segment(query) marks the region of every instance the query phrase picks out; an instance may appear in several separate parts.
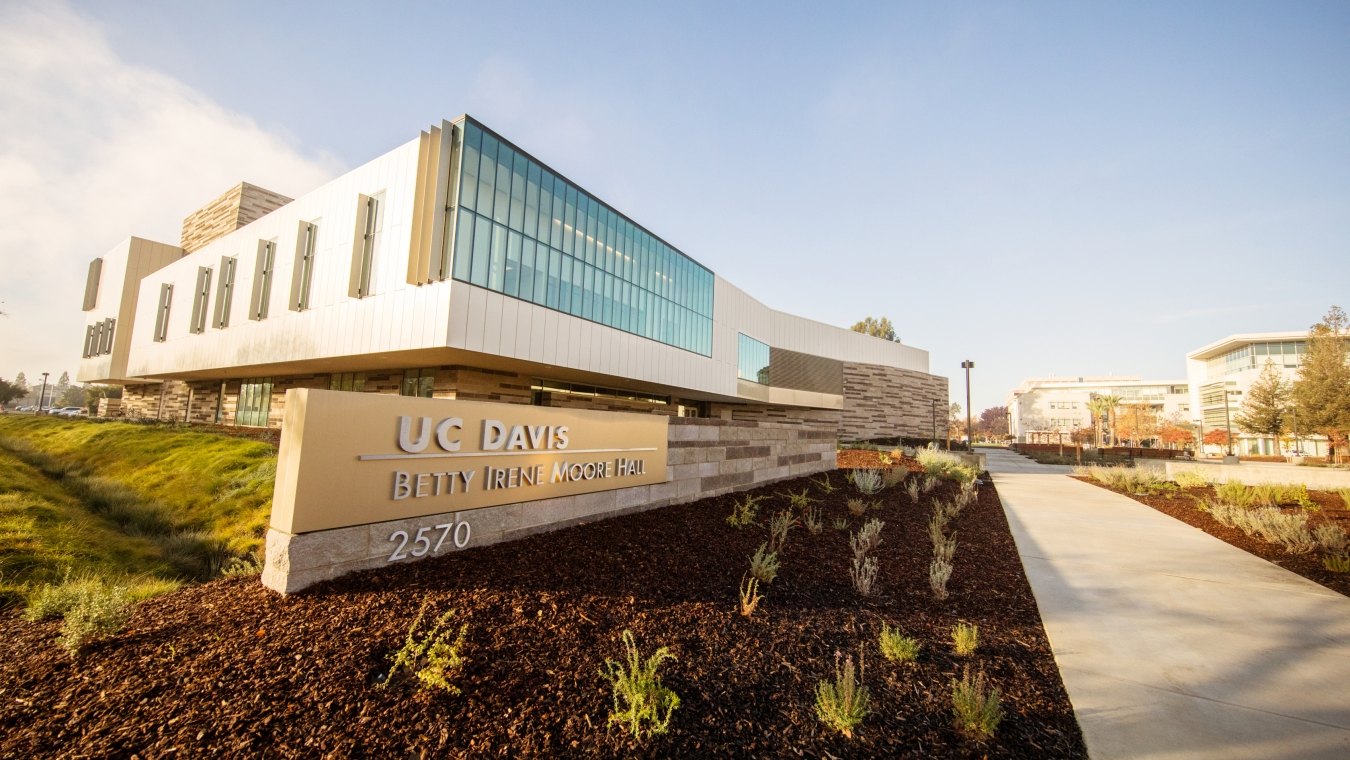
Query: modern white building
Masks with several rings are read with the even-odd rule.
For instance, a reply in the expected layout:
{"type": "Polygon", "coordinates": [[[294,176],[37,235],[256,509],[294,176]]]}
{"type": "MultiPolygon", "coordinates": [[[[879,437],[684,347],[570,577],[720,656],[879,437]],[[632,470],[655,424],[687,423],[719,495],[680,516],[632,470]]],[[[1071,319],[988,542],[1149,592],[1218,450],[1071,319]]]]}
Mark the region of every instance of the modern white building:
{"type": "Polygon", "coordinates": [[[228,425],[278,425],[286,389],[301,387],[811,424],[836,430],[845,439],[928,435],[932,403],[947,404],[947,379],[929,374],[928,352],[770,309],[663,239],[468,116],[435,125],[408,143],[294,200],[244,183],[186,219],[179,245],[129,238],[92,263],[83,306],[87,316],[80,381],[124,384],[125,415],[228,425]]]}
{"type": "Polygon", "coordinates": [[[1074,430],[1094,427],[1088,404],[1096,396],[1115,396],[1121,403],[1115,412],[1117,419],[1135,420],[1142,428],[1145,423],[1156,423],[1174,418],[1189,419],[1191,404],[1186,382],[1179,380],[1148,380],[1134,376],[1074,377],[1049,377],[1028,379],[1010,393],[1006,401],[1009,417],[1010,432],[1018,443],[1045,443],[1068,442],[1074,430]]]}
{"type": "Polygon", "coordinates": [[[1296,414],[1291,419],[1291,438],[1298,438],[1297,445],[1290,441],[1284,446],[1272,436],[1254,434],[1241,430],[1234,418],[1239,412],[1248,391],[1257,380],[1268,362],[1278,368],[1285,382],[1291,384],[1296,380],[1307,348],[1308,330],[1278,332],[1233,334],[1190,352],[1186,358],[1193,418],[1207,430],[1231,429],[1235,454],[1276,456],[1295,445],[1310,456],[1325,456],[1326,438],[1298,431],[1296,414]]]}

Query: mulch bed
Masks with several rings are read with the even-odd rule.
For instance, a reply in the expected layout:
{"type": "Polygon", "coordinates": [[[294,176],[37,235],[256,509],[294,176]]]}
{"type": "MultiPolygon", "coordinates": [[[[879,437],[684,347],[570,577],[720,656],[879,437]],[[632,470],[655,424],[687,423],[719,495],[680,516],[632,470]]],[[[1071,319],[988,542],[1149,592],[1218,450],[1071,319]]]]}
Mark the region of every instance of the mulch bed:
{"type": "Polygon", "coordinates": [[[841,469],[892,469],[903,468],[911,472],[923,472],[924,468],[916,459],[892,453],[869,450],[849,449],[844,449],[837,452],[836,459],[836,466],[841,469]],[[883,452],[891,462],[887,465],[882,460],[883,452]]]}
{"type": "MultiPolygon", "coordinates": [[[[829,527],[829,519],[847,516],[843,473],[834,472],[832,494],[806,477],[758,489],[772,498],[759,513],[763,519],[788,503],[782,494],[807,489],[827,514],[826,529],[819,536],[794,527],[782,557],[782,569],[752,618],[738,614],[736,589],[767,529],[728,527],[731,496],[616,518],[421,562],[350,575],[285,599],[261,587],[256,578],[221,580],[143,602],[126,630],[73,659],[56,645],[57,623],[27,623],[11,612],[0,620],[0,756],[195,756],[712,757],[1086,757],[1085,749],[996,494],[988,484],[954,522],[959,541],[948,601],[936,602],[928,588],[927,496],[913,505],[899,487],[881,494],[880,596],[861,601],[849,584],[849,532],[829,527]],[[663,682],[681,697],[668,734],[638,742],[605,723],[613,700],[600,670],[606,658],[621,658],[620,632],[631,628],[644,655],[665,644],[679,659],[662,665],[663,682]],[[461,696],[423,691],[402,675],[377,688],[424,601],[433,615],[454,608],[454,621],[468,624],[465,667],[455,678],[461,696]],[[872,711],[851,740],[823,726],[813,711],[816,685],[831,675],[838,655],[864,651],[872,711]],[[1001,693],[1006,716],[995,737],[983,744],[954,729],[949,685],[967,664],[983,669],[1001,693]],[[919,662],[902,665],[883,660],[874,644],[883,621],[922,641],[919,662]],[[949,630],[959,620],[979,625],[980,649],[969,658],[952,654],[949,630]]],[[[945,483],[933,496],[950,497],[955,487],[945,483]]]]}
{"type": "MultiPolygon", "coordinates": [[[[1350,596],[1350,573],[1338,573],[1330,571],[1323,565],[1320,552],[1298,555],[1287,554],[1282,547],[1248,535],[1240,529],[1223,525],[1198,508],[1201,503],[1216,500],[1215,489],[1210,486],[1182,489],[1175,492],[1141,495],[1111,489],[1091,478],[1077,477],[1076,479],[1120,493],[1248,552],[1341,594],[1350,596]]],[[[1338,494],[1331,492],[1309,490],[1309,496],[1318,506],[1319,510],[1306,512],[1311,527],[1326,522],[1333,523],[1350,533],[1350,512],[1338,494]]],[[[1285,507],[1282,512],[1299,512],[1304,510],[1297,507],[1285,507]]]]}

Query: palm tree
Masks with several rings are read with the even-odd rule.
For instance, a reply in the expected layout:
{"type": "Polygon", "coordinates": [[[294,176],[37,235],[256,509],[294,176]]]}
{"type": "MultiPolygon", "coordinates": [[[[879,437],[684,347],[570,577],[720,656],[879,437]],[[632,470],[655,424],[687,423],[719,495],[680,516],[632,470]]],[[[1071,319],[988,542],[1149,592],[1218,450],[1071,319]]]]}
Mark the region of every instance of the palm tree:
{"type": "Polygon", "coordinates": [[[1092,414],[1095,436],[1095,444],[1099,449],[1102,445],[1102,427],[1101,423],[1103,415],[1107,413],[1110,407],[1106,402],[1106,398],[1093,394],[1086,405],[1092,414]]]}
{"type": "Polygon", "coordinates": [[[1110,437],[1113,446],[1117,444],[1115,433],[1115,412],[1121,401],[1121,397],[1111,394],[1098,397],[1105,404],[1105,410],[1108,416],[1108,430],[1110,437]]]}

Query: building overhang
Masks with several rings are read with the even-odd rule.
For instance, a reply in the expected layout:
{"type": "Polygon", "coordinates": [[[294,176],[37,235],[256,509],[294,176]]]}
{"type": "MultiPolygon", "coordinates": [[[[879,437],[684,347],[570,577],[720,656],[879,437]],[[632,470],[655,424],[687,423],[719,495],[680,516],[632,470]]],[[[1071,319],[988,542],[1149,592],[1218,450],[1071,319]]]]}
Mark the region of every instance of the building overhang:
{"type": "Polygon", "coordinates": [[[1296,340],[1302,340],[1308,338],[1308,331],[1290,331],[1238,334],[1231,335],[1188,353],[1186,359],[1201,361],[1220,356],[1250,343],[1296,340]]]}

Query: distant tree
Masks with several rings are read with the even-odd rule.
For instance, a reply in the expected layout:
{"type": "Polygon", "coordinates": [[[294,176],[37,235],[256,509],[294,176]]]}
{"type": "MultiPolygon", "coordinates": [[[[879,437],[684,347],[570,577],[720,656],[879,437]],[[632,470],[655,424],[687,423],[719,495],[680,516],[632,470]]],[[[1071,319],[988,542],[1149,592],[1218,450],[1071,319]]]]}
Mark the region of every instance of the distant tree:
{"type": "Polygon", "coordinates": [[[1080,427],[1071,432],[1071,439],[1074,443],[1081,444],[1088,444],[1093,442],[1096,431],[1091,425],[1080,427]]]}
{"type": "Polygon", "coordinates": [[[63,371],[54,387],[53,398],[60,398],[70,387],[70,380],[68,372],[64,372],[63,371]]]}
{"type": "Polygon", "coordinates": [[[1093,395],[1086,404],[1092,415],[1094,429],[1096,434],[1095,443],[1096,447],[1101,447],[1103,443],[1103,420],[1108,413],[1110,408],[1104,397],[1093,395]]]}
{"type": "Polygon", "coordinates": [[[77,385],[67,385],[67,387],[60,391],[56,401],[55,405],[61,407],[85,407],[87,403],[87,394],[84,387],[77,385]]]}
{"type": "Polygon", "coordinates": [[[91,415],[96,413],[100,400],[104,398],[121,398],[123,390],[121,386],[111,385],[85,384],[83,387],[86,399],[84,405],[87,408],[91,415]]]}
{"type": "Polygon", "coordinates": [[[1195,437],[1193,430],[1171,421],[1162,424],[1158,432],[1158,436],[1162,443],[1171,449],[1180,446],[1185,447],[1186,444],[1194,442],[1195,437]]]}
{"type": "Polygon", "coordinates": [[[890,319],[884,316],[878,319],[868,316],[863,320],[855,324],[850,328],[854,331],[891,341],[899,341],[890,319]]]}
{"type": "Polygon", "coordinates": [[[6,405],[14,399],[22,397],[25,394],[13,383],[0,379],[0,406],[6,405]]]}
{"type": "Polygon", "coordinates": [[[23,395],[27,395],[30,389],[25,375],[22,371],[17,374],[12,382],[13,385],[22,391],[23,395]]]}
{"type": "Polygon", "coordinates": [[[1268,358],[1258,378],[1245,393],[1243,402],[1233,421],[1243,430],[1247,432],[1278,437],[1286,427],[1289,390],[1280,369],[1268,358]]]}
{"type": "Polygon", "coordinates": [[[1227,431],[1222,429],[1214,429],[1204,434],[1203,443],[1209,445],[1214,445],[1227,446],[1229,443],[1229,436],[1227,431]]]}
{"type": "Polygon", "coordinates": [[[1006,406],[996,406],[982,411],[977,424],[977,432],[987,437],[1008,435],[1008,411],[1006,406]]]}
{"type": "Polygon", "coordinates": [[[1297,409],[1300,427],[1327,436],[1329,440],[1328,461],[1335,461],[1337,445],[1344,448],[1347,435],[1350,431],[1350,363],[1350,319],[1339,306],[1332,306],[1321,321],[1311,328],[1305,353],[1292,392],[1297,409]]]}
{"type": "Polygon", "coordinates": [[[1103,401],[1106,412],[1106,431],[1112,446],[1119,444],[1115,426],[1117,421],[1116,412],[1121,402],[1121,397],[1112,394],[1109,394],[1098,397],[1103,401]]]}

